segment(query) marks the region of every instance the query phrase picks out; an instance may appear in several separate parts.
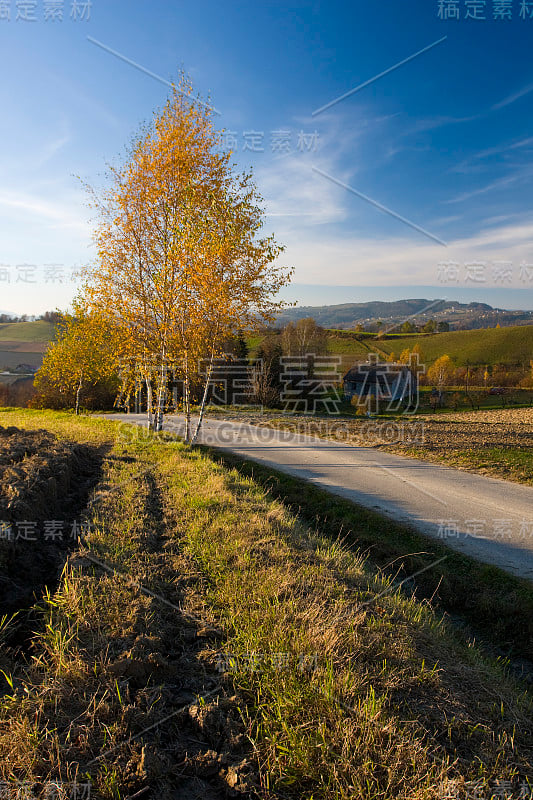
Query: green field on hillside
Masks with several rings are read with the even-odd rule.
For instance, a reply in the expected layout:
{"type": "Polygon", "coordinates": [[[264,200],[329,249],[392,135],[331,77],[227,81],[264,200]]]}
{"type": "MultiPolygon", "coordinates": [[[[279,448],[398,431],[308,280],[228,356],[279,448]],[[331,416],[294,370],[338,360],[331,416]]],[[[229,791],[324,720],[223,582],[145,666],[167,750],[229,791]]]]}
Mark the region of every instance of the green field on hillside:
{"type": "Polygon", "coordinates": [[[359,356],[369,352],[375,352],[389,354],[393,352],[397,358],[405,348],[411,349],[418,343],[424,360],[431,363],[444,354],[448,354],[457,366],[464,366],[468,362],[472,365],[517,364],[528,365],[533,356],[533,326],[514,326],[512,327],[484,329],[420,335],[416,334],[361,341],[333,334],[328,337],[329,348],[331,353],[359,356]]]}
{"type": "Polygon", "coordinates": [[[372,337],[366,337],[361,340],[349,337],[336,335],[332,332],[328,337],[328,350],[331,354],[351,357],[346,361],[357,360],[366,360],[370,353],[377,353],[383,356],[387,352],[384,347],[385,342],[372,337]]]}
{"type": "Polygon", "coordinates": [[[54,337],[54,324],[42,320],[38,320],[31,322],[21,322],[0,324],[0,341],[48,342],[54,337]]]}
{"type": "Polygon", "coordinates": [[[393,350],[397,356],[405,348],[411,348],[418,342],[426,361],[432,361],[444,354],[448,354],[457,366],[464,366],[468,363],[478,365],[503,363],[528,365],[533,356],[533,326],[515,326],[504,328],[495,328],[465,331],[456,331],[425,336],[409,336],[381,342],[379,347],[389,354],[393,350]]]}

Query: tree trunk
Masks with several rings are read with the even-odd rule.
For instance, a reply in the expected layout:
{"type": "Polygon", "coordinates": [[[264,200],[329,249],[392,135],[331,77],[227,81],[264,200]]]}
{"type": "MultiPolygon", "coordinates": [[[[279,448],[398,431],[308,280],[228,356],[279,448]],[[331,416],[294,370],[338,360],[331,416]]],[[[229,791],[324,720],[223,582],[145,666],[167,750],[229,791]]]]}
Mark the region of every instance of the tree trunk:
{"type": "Polygon", "coordinates": [[[190,394],[190,380],[189,376],[188,353],[186,350],[185,352],[184,399],[185,423],[186,421],[185,432],[185,441],[188,445],[190,443],[191,423],[190,394]]]}
{"type": "Polygon", "coordinates": [[[82,387],[82,377],[80,376],[78,387],[76,393],[75,414],[79,415],[80,398],[82,387]]]}
{"type": "Polygon", "coordinates": [[[191,444],[195,444],[203,421],[209,388],[209,385],[213,369],[213,365],[215,349],[216,339],[218,331],[218,324],[213,338],[210,359],[206,381],[199,414],[199,417],[195,432],[192,438],[191,444]]]}
{"type": "Polygon", "coordinates": [[[155,431],[159,432],[163,430],[163,414],[164,402],[166,391],[166,385],[167,373],[165,359],[165,350],[163,349],[161,356],[161,367],[158,391],[157,403],[154,426],[155,431]]]}
{"type": "Polygon", "coordinates": [[[148,426],[151,431],[153,429],[152,408],[152,391],[151,380],[150,375],[147,375],[145,381],[146,379],[147,395],[147,410],[148,426]]]}
{"type": "Polygon", "coordinates": [[[190,444],[195,444],[200,431],[205,411],[206,404],[209,388],[209,384],[212,372],[212,359],[208,368],[208,372],[200,409],[199,414],[198,422],[193,436],[190,444]]]}

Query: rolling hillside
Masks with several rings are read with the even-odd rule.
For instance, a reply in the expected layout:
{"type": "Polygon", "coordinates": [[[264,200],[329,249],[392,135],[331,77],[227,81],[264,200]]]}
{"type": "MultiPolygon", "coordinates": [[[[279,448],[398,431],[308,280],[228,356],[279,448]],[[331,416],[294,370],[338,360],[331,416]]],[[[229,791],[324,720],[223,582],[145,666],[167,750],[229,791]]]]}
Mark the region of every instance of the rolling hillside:
{"type": "Polygon", "coordinates": [[[0,342],[32,342],[47,343],[53,338],[54,332],[54,324],[42,320],[38,320],[33,322],[21,322],[0,324],[0,342]]]}
{"type": "Polygon", "coordinates": [[[54,334],[54,325],[43,320],[38,321],[0,324],[0,371],[14,368],[21,364],[26,364],[37,369],[41,365],[45,351],[54,334]]]}
{"type": "Polygon", "coordinates": [[[512,327],[462,331],[427,335],[401,336],[377,342],[379,349],[388,354],[393,351],[397,357],[404,348],[412,348],[418,342],[425,361],[432,362],[442,355],[447,353],[457,366],[474,365],[492,365],[500,363],[508,365],[520,364],[526,366],[533,357],[533,326],[516,326],[512,327]]]}

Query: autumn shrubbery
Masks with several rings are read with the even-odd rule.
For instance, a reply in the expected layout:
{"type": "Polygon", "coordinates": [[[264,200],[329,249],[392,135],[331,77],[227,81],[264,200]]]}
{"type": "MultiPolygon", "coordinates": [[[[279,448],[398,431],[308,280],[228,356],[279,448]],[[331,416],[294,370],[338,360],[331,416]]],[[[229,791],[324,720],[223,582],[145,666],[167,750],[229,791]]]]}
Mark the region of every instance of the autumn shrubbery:
{"type": "MultiPolygon", "coordinates": [[[[76,390],[56,385],[42,373],[36,382],[36,392],[27,404],[29,408],[58,410],[74,408],[76,400],[76,390]]],[[[102,380],[91,386],[85,391],[81,399],[81,408],[93,411],[98,410],[111,410],[114,406],[117,391],[118,379],[113,376],[106,380],[102,380]]]]}
{"type": "Polygon", "coordinates": [[[31,378],[22,378],[11,384],[0,384],[0,407],[30,407],[35,395],[35,390],[31,378]]]}

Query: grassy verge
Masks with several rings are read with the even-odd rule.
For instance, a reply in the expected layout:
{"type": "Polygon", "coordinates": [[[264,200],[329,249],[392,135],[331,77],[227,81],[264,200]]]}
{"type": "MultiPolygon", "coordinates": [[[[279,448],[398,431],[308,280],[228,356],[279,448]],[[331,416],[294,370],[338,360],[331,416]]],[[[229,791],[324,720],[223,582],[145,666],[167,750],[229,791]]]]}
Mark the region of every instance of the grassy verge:
{"type": "Polygon", "coordinates": [[[487,647],[503,659],[523,658],[533,661],[533,587],[530,582],[512,576],[494,566],[483,564],[457,552],[436,540],[429,539],[413,529],[327,492],[308,482],[225,453],[220,459],[228,468],[235,468],[261,485],[273,498],[277,499],[304,524],[327,533],[331,540],[341,539],[346,545],[364,554],[372,568],[396,584],[408,579],[408,588],[423,602],[430,600],[434,608],[465,624],[473,637],[482,638],[487,647]],[[436,567],[430,566],[445,557],[436,567]]]}
{"type": "MultiPolygon", "coordinates": [[[[498,782],[510,780],[516,793],[533,782],[532,697],[436,613],[431,603],[398,591],[393,580],[337,537],[333,525],[310,525],[265,489],[257,479],[165,437],[141,440],[133,429],[127,441],[114,423],[41,412],[0,413],[0,422],[30,429],[43,426],[64,439],[109,445],[100,481],[89,503],[87,549],[71,554],[57,589],[40,603],[31,640],[21,652],[6,627],[0,655],[7,678],[0,709],[0,774],[4,779],[33,782],[91,780],[94,797],[218,797],[343,798],[420,800],[445,796],[463,798],[474,789],[489,796],[498,782]]],[[[358,520],[371,537],[369,517],[358,520]]]]}
{"type": "Polygon", "coordinates": [[[473,448],[462,450],[433,450],[425,448],[409,447],[391,448],[392,452],[400,452],[405,455],[438,463],[444,463],[449,466],[520,483],[533,485],[533,453],[529,450],[521,450],[514,448],[473,448]]]}

